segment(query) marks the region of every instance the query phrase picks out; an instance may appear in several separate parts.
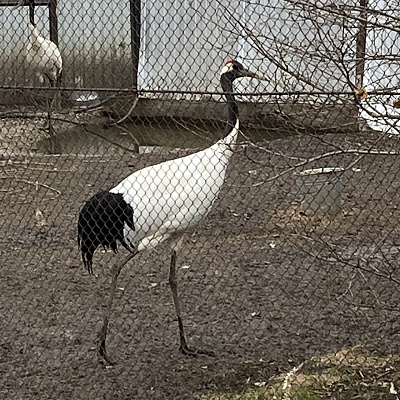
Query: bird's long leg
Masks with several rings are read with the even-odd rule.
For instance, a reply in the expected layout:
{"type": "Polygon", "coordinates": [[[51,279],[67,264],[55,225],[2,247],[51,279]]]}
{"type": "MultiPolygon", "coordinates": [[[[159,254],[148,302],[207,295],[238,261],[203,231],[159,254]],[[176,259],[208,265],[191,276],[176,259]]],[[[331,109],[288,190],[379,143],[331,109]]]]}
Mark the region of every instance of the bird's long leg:
{"type": "Polygon", "coordinates": [[[113,365],[114,363],[108,356],[106,352],[106,339],[111,312],[116,289],[116,285],[118,277],[122,269],[135,255],[135,253],[132,253],[123,260],[114,264],[111,270],[111,281],[110,292],[108,302],[103,318],[103,324],[101,329],[98,334],[97,339],[97,350],[99,358],[103,360],[106,364],[113,365]]]}
{"type": "MultiPolygon", "coordinates": [[[[58,92],[59,91],[55,90],[51,92],[52,94],[52,99],[50,103],[50,110],[53,110],[55,105],[55,110],[58,111],[58,106],[57,102],[58,92]]],[[[49,77],[48,78],[50,83],[50,87],[52,88],[56,88],[56,81],[53,79],[49,77]]]]}
{"type": "MultiPolygon", "coordinates": [[[[50,152],[53,154],[59,153],[61,150],[60,148],[58,139],[53,125],[52,122],[51,108],[48,108],[47,111],[48,129],[50,148],[50,152]]],[[[47,101],[48,103],[48,98],[47,101]]]]}
{"type": "Polygon", "coordinates": [[[180,301],[178,295],[177,286],[176,269],[176,265],[177,251],[173,248],[171,251],[171,256],[169,276],[169,282],[173,296],[174,305],[178,321],[180,340],[180,351],[184,354],[190,356],[196,356],[200,354],[212,356],[215,354],[213,352],[191,348],[188,347],[185,335],[184,330],[181,314],[181,310],[180,301]]]}

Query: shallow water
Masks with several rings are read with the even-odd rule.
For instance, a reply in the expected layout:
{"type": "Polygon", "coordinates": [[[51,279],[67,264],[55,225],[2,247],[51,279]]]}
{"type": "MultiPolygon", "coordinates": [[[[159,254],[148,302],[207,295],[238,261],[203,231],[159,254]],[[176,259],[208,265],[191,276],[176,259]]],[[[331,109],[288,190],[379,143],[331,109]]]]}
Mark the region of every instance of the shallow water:
{"type": "MultiPolygon", "coordinates": [[[[183,122],[172,120],[152,120],[126,124],[124,127],[114,126],[107,128],[92,126],[85,129],[81,127],[74,127],[70,129],[58,132],[54,137],[41,140],[37,143],[36,151],[46,153],[80,154],[93,155],[104,155],[108,156],[119,155],[129,152],[141,154],[156,151],[167,150],[172,148],[199,149],[209,146],[224,136],[224,127],[210,121],[183,122]]],[[[246,136],[250,141],[270,140],[279,136],[258,129],[245,131],[246,136]]],[[[246,140],[243,136],[240,140],[246,140]]]]}

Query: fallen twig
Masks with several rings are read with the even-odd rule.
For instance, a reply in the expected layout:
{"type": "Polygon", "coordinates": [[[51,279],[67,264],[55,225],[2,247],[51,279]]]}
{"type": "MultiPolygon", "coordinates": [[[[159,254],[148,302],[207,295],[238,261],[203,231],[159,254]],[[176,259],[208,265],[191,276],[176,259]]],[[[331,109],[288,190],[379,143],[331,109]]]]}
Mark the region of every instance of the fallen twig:
{"type": "Polygon", "coordinates": [[[362,157],[366,155],[393,155],[397,156],[400,155],[400,151],[387,151],[375,150],[349,149],[347,150],[338,150],[329,152],[313,157],[307,159],[289,168],[284,171],[265,180],[257,183],[253,185],[255,187],[270,182],[279,178],[297,169],[308,164],[319,160],[337,155],[354,154],[362,154],[345,169],[347,170],[354,166],[355,164],[359,162],[362,157]]]}
{"type": "Polygon", "coordinates": [[[57,194],[56,196],[49,199],[49,200],[53,200],[59,197],[62,193],[57,189],[51,187],[51,186],[38,182],[39,181],[34,182],[23,179],[16,178],[9,176],[5,176],[7,177],[0,177],[0,179],[11,179],[17,182],[24,183],[26,184],[35,186],[35,187],[37,191],[39,186],[47,189],[56,193],[57,194]]]}

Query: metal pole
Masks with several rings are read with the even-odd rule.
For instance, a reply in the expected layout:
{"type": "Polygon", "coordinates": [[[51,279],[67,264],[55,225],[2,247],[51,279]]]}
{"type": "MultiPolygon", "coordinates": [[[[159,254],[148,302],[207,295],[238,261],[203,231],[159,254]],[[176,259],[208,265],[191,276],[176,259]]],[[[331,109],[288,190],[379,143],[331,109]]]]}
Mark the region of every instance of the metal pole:
{"type": "Polygon", "coordinates": [[[49,8],[50,36],[50,40],[56,44],[58,47],[58,27],[57,6],[57,0],[50,0],[49,4],[49,8]]]}
{"type": "Polygon", "coordinates": [[[361,10],[360,15],[359,30],[357,34],[356,43],[356,74],[355,85],[359,88],[363,87],[363,82],[365,67],[366,40],[367,34],[367,8],[368,0],[360,0],[360,6],[361,10]]]}
{"type": "Polygon", "coordinates": [[[29,8],[29,19],[31,24],[35,25],[35,1],[33,0],[29,0],[27,1],[29,8]]]}
{"type": "Polygon", "coordinates": [[[141,35],[140,37],[141,23],[141,0],[130,0],[130,14],[131,36],[131,46],[132,68],[132,86],[137,89],[138,70],[140,51],[140,43],[141,35]]]}

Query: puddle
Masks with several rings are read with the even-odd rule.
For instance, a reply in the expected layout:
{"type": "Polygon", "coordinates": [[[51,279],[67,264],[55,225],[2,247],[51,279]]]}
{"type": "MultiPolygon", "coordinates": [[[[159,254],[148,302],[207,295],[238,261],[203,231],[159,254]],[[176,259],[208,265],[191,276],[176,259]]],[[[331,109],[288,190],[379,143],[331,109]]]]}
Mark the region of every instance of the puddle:
{"type": "MultiPolygon", "coordinates": [[[[40,140],[36,143],[35,150],[41,153],[50,154],[58,153],[74,155],[78,154],[108,156],[122,155],[128,152],[143,154],[173,148],[198,149],[208,147],[219,139],[224,134],[224,125],[209,121],[198,121],[192,122],[162,119],[147,119],[124,125],[124,127],[114,126],[107,128],[102,128],[98,126],[91,126],[86,129],[79,127],[72,127],[68,130],[60,131],[53,137],[40,140]]],[[[265,136],[258,130],[244,132],[253,141],[259,141],[266,138],[271,139],[270,135],[265,136]]]]}

